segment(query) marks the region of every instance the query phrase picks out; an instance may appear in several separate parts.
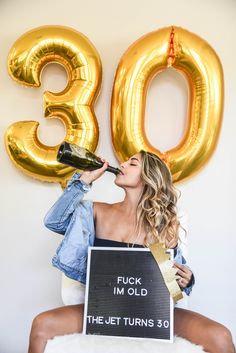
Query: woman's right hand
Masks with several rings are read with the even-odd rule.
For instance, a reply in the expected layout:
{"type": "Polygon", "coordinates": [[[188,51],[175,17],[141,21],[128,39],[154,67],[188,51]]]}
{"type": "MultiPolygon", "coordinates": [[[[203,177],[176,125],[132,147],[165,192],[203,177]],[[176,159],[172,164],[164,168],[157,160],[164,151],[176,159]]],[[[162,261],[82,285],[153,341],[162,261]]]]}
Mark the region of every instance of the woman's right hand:
{"type": "Polygon", "coordinates": [[[85,171],[81,174],[80,179],[82,181],[89,185],[90,184],[96,180],[103,175],[107,168],[109,164],[108,162],[103,159],[101,159],[104,164],[101,168],[91,171],[85,171]]]}

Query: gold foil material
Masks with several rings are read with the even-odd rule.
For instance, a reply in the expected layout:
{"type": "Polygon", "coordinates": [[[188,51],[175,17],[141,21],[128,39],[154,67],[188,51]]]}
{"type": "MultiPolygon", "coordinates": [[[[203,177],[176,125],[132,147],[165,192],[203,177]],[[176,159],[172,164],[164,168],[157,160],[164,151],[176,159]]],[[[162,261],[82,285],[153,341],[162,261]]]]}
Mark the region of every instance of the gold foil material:
{"type": "Polygon", "coordinates": [[[175,303],[179,300],[183,298],[183,295],[179,286],[176,280],[180,277],[176,275],[177,269],[173,267],[173,263],[174,263],[170,258],[170,254],[166,253],[166,250],[161,244],[157,243],[156,244],[150,245],[149,248],[159,267],[164,280],[167,287],[175,303]]]}
{"type": "MultiPolygon", "coordinates": [[[[68,83],[64,90],[56,93],[48,91],[44,91],[44,115],[46,119],[58,118],[63,122],[66,131],[65,138],[66,142],[77,144],[88,149],[92,152],[96,151],[99,135],[99,129],[94,110],[94,105],[97,95],[99,94],[102,76],[102,70],[100,56],[93,44],[81,33],[71,28],[62,26],[42,26],[25,33],[13,45],[8,56],[8,68],[10,76],[18,83],[27,86],[36,88],[41,85],[41,73],[47,64],[58,63],[64,67],[68,76],[68,83]]],[[[26,174],[41,181],[52,182],[59,182],[64,187],[76,169],[60,164],[56,159],[59,146],[49,146],[42,143],[38,136],[39,122],[30,120],[14,122],[6,131],[5,138],[5,145],[10,158],[15,165],[26,174]]]]}
{"type": "MultiPolygon", "coordinates": [[[[174,182],[180,182],[193,176],[205,166],[215,150],[219,136],[223,117],[224,95],[224,79],[222,65],[215,51],[203,38],[180,27],[170,26],[148,33],[134,42],[123,55],[117,68],[113,89],[111,107],[111,118],[112,140],[117,159],[122,163],[141,150],[145,150],[154,153],[167,163],[172,174],[174,182]],[[145,131],[145,119],[146,99],[151,82],[155,76],[168,69],[174,70],[185,77],[188,83],[189,93],[189,99],[186,119],[185,130],[181,139],[177,145],[166,151],[158,150],[158,141],[156,141],[155,146],[151,144],[145,131]]],[[[172,97],[168,96],[165,100],[171,102],[172,97]]]]}

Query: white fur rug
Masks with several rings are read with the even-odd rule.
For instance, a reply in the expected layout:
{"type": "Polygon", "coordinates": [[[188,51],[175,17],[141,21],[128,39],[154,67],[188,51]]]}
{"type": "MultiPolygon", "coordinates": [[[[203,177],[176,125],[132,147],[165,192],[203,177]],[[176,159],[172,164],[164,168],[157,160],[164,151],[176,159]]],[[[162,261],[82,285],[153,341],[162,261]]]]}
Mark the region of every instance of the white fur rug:
{"type": "Polygon", "coordinates": [[[156,352],[161,353],[198,353],[203,352],[202,347],[195,345],[184,339],[175,336],[174,343],[159,342],[159,341],[143,339],[137,339],[129,338],[127,339],[111,337],[105,337],[92,335],[72,334],[70,335],[58,336],[48,342],[44,353],[76,353],[80,352],[91,353],[125,353],[129,352],[136,353],[152,353],[156,352]]]}

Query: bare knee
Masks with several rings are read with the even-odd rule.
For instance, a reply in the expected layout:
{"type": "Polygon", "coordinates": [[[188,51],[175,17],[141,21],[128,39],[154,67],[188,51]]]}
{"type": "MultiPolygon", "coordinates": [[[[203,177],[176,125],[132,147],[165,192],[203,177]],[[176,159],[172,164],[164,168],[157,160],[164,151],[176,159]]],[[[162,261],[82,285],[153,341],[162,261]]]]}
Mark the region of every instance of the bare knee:
{"type": "Polygon", "coordinates": [[[49,312],[43,312],[45,313],[41,313],[35,317],[32,323],[31,333],[30,334],[30,338],[35,340],[36,339],[45,340],[45,341],[50,338],[53,338],[51,337],[53,322],[53,315],[49,312]]]}
{"type": "Polygon", "coordinates": [[[235,349],[233,343],[231,332],[224,326],[218,323],[216,327],[215,325],[210,326],[209,331],[209,339],[211,340],[211,344],[214,348],[214,352],[218,353],[235,353],[235,349]]]}

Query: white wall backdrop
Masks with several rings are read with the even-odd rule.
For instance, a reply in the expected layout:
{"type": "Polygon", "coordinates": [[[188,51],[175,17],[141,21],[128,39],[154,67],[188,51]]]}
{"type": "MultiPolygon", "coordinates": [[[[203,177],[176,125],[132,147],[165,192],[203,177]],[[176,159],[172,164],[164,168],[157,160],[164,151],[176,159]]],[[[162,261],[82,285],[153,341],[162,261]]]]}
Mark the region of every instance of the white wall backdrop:
{"type": "MultiPolygon", "coordinates": [[[[98,1],[64,0],[58,1],[0,0],[0,146],[1,166],[0,170],[1,190],[0,216],[1,232],[0,261],[1,277],[0,300],[0,353],[25,353],[32,319],[37,313],[63,304],[60,296],[61,274],[51,266],[51,259],[61,238],[44,228],[42,221],[45,214],[62,191],[59,185],[44,183],[30,178],[14,167],[7,155],[4,144],[4,133],[9,125],[18,120],[37,120],[40,124],[40,139],[48,145],[54,145],[63,141],[64,131],[62,124],[56,119],[48,121],[43,117],[43,100],[42,95],[44,90],[60,91],[66,85],[66,75],[63,69],[57,65],[51,65],[44,70],[42,87],[38,89],[25,88],[12,81],[7,72],[7,56],[11,46],[17,38],[27,31],[38,26],[49,24],[58,24],[72,27],[86,35],[93,43],[100,54],[103,66],[103,80],[101,92],[96,104],[95,109],[100,129],[100,137],[97,153],[109,160],[111,164],[117,164],[112,147],[109,122],[111,93],[114,75],[121,56],[130,44],[146,33],[170,25],[177,25],[197,34],[209,42],[221,58],[225,76],[225,104],[223,124],[217,149],[209,162],[201,172],[178,187],[182,193],[179,207],[186,212],[188,217],[189,258],[195,273],[197,283],[188,304],[190,308],[224,324],[230,328],[236,342],[235,265],[236,235],[234,218],[236,193],[235,188],[236,169],[235,164],[236,141],[235,137],[236,95],[236,47],[235,42],[236,20],[236,0],[181,0],[177,1],[145,0],[102,0],[98,1]]],[[[185,80],[178,74],[171,72],[164,72],[152,82],[149,90],[146,111],[146,131],[151,142],[162,150],[172,147],[179,141],[183,130],[187,105],[187,88],[185,80]]],[[[123,196],[122,191],[113,185],[113,176],[108,173],[95,184],[88,198],[110,202],[116,201],[123,196]]]]}

